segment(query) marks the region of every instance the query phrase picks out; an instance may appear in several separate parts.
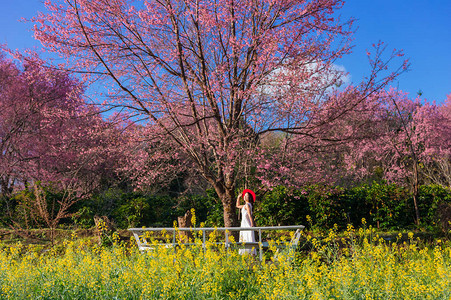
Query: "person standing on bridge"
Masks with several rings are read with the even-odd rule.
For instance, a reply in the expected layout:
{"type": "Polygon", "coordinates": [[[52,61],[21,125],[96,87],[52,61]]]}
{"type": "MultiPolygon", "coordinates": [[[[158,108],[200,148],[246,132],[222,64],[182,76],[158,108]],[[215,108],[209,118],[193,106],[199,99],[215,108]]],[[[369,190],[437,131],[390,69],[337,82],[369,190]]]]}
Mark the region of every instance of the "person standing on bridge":
{"type": "MultiPolygon", "coordinates": [[[[255,201],[255,194],[250,190],[244,190],[242,194],[237,197],[236,206],[237,208],[241,209],[241,227],[249,228],[250,227],[255,227],[255,222],[253,216],[253,207],[252,205],[255,201]],[[242,206],[240,199],[243,198],[245,203],[242,206]]],[[[255,238],[254,231],[244,230],[246,231],[240,231],[240,236],[239,241],[244,243],[248,243],[250,242],[255,243],[255,238]]],[[[256,250],[254,246],[252,249],[240,249],[239,252],[241,254],[250,253],[248,254],[256,255],[256,250]]]]}

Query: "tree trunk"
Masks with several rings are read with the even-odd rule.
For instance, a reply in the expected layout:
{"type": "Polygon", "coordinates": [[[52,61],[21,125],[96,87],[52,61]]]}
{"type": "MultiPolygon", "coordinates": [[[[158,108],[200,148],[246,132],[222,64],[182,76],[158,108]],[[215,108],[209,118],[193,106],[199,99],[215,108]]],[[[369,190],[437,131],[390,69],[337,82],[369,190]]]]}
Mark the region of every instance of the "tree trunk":
{"type": "MultiPolygon", "coordinates": [[[[179,216],[178,219],[178,224],[179,228],[190,228],[193,226],[192,221],[192,215],[191,210],[188,210],[185,214],[184,216],[179,216]]],[[[192,232],[188,231],[181,231],[177,234],[179,234],[179,238],[181,242],[185,243],[189,243],[191,239],[192,242],[193,240],[193,236],[192,232]]]]}
{"type": "Polygon", "coordinates": [[[11,195],[13,191],[12,185],[10,183],[9,177],[0,177],[0,196],[7,198],[9,198],[11,195]]]}
{"type": "Polygon", "coordinates": [[[237,214],[236,209],[236,204],[234,195],[233,191],[227,190],[225,190],[223,194],[219,194],[223,207],[224,219],[224,223],[225,227],[235,227],[239,226],[237,214]]]}
{"type": "Polygon", "coordinates": [[[418,188],[419,184],[418,175],[418,164],[416,158],[416,156],[414,156],[414,173],[413,192],[413,198],[415,213],[416,219],[415,217],[415,222],[418,227],[420,224],[420,217],[419,210],[417,202],[418,196],[418,188]]]}
{"type": "MultiPolygon", "coordinates": [[[[225,188],[221,185],[215,185],[215,189],[222,203],[223,207],[224,227],[239,227],[237,212],[236,205],[236,201],[233,189],[229,189],[225,188]]],[[[238,232],[236,231],[231,233],[237,241],[238,236],[238,232]]]]}

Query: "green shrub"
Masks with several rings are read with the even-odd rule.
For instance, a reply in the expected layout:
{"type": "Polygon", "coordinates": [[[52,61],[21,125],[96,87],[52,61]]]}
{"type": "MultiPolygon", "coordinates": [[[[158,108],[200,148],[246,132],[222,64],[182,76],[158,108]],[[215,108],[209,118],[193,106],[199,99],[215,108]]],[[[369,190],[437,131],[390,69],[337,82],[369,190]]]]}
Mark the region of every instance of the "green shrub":
{"type": "Polygon", "coordinates": [[[354,216],[353,221],[355,226],[360,225],[360,221],[363,217],[367,220],[368,224],[378,228],[386,229],[398,227],[403,227],[412,224],[412,218],[413,214],[409,213],[407,203],[409,194],[406,189],[395,184],[386,184],[374,183],[371,185],[365,185],[361,187],[351,189],[350,192],[357,191],[361,198],[354,197],[351,206],[354,210],[353,212],[354,216]]]}
{"type": "MultiPolygon", "coordinates": [[[[217,226],[218,227],[223,227],[224,225],[223,208],[222,203],[214,189],[206,189],[206,195],[204,199],[204,203],[206,210],[205,218],[205,222],[206,226],[211,227],[217,226]]],[[[196,216],[199,216],[198,219],[203,221],[203,216],[198,214],[196,210],[196,216]]]]}
{"type": "Polygon", "coordinates": [[[312,218],[313,223],[316,227],[327,228],[333,228],[336,223],[340,228],[345,228],[348,220],[347,213],[345,209],[346,205],[346,201],[344,195],[345,189],[338,187],[333,188],[331,187],[326,187],[318,185],[313,185],[308,187],[307,191],[308,193],[308,202],[310,214],[312,218]]]}
{"type": "MultiPolygon", "coordinates": [[[[431,229],[435,228],[440,222],[440,217],[438,213],[438,209],[441,204],[451,204],[451,190],[447,188],[440,185],[433,184],[429,185],[423,185],[419,187],[418,194],[418,205],[420,216],[421,228],[431,229]]],[[[409,199],[410,203],[414,200],[409,199]]]]}
{"type": "Polygon", "coordinates": [[[255,220],[258,226],[269,226],[286,225],[301,224],[305,223],[305,216],[309,213],[307,199],[302,193],[302,191],[298,190],[289,189],[283,186],[278,186],[261,197],[255,205],[255,220]]]}

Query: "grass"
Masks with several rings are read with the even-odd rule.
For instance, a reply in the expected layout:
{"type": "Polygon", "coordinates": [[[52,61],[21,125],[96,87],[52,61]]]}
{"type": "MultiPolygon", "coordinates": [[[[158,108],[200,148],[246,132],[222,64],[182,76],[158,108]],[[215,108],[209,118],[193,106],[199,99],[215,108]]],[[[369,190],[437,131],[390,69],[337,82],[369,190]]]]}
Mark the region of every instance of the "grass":
{"type": "Polygon", "coordinates": [[[274,262],[270,260],[261,263],[252,257],[239,255],[235,252],[216,248],[210,245],[204,250],[199,239],[196,246],[188,248],[182,247],[177,250],[162,248],[157,251],[140,254],[132,242],[121,242],[113,235],[113,246],[101,247],[90,239],[73,237],[50,248],[25,244],[4,245],[0,252],[0,299],[451,299],[451,245],[449,241],[441,240],[425,242],[408,233],[389,240],[384,239],[373,228],[362,228],[358,230],[348,227],[347,231],[339,234],[333,229],[321,238],[305,233],[303,246],[294,263],[283,257],[274,262]]]}

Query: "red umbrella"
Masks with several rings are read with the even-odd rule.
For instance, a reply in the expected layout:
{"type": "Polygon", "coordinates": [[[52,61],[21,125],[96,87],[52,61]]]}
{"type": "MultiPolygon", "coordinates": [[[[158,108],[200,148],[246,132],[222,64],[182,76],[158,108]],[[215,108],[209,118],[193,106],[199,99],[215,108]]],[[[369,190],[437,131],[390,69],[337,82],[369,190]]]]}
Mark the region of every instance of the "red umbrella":
{"type": "Polygon", "coordinates": [[[256,200],[256,196],[255,193],[251,190],[250,189],[247,189],[243,190],[242,194],[243,200],[246,193],[250,193],[252,195],[253,201],[252,200],[253,204],[256,200]]]}

